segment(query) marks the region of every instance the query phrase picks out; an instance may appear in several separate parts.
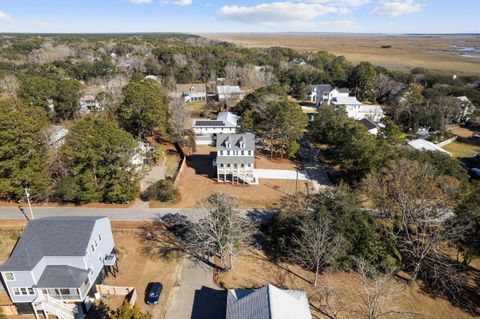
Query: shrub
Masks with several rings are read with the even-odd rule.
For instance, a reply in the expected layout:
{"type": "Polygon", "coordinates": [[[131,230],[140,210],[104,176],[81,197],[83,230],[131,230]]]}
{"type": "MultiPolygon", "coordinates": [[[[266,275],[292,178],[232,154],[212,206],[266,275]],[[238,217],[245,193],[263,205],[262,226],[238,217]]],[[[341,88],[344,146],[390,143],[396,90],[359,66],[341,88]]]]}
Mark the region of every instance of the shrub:
{"type": "Polygon", "coordinates": [[[172,201],[176,199],[179,193],[178,189],[175,188],[174,184],[174,180],[170,178],[166,178],[168,179],[161,180],[152,185],[145,190],[142,194],[142,200],[156,200],[161,202],[165,202],[172,201]]]}

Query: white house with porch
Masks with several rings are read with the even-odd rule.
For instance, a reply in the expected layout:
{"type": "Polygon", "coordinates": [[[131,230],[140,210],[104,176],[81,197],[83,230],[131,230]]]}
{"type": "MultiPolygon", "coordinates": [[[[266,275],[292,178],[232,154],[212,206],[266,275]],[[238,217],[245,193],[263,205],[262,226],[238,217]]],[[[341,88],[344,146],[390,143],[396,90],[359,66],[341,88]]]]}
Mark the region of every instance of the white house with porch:
{"type": "Polygon", "coordinates": [[[118,271],[114,249],[114,243],[109,218],[85,216],[79,217],[50,217],[30,221],[27,225],[8,260],[0,268],[0,272],[6,291],[20,314],[33,314],[39,319],[42,311],[46,318],[50,315],[63,319],[73,319],[84,318],[93,301],[95,290],[95,285],[101,283],[106,275],[118,271]]]}
{"type": "Polygon", "coordinates": [[[216,169],[218,182],[230,182],[234,184],[258,184],[258,181],[254,174],[255,144],[255,138],[254,134],[248,133],[242,134],[218,134],[216,144],[217,152],[217,156],[213,164],[216,169]]]}

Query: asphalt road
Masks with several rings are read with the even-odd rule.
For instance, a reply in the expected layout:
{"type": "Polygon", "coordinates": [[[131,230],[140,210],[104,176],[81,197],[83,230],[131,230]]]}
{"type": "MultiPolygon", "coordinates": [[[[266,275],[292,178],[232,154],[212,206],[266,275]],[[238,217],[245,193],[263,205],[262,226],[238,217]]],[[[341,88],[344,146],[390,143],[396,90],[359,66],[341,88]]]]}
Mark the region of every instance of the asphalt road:
{"type": "MultiPolygon", "coordinates": [[[[204,210],[196,208],[191,209],[179,208],[95,208],[73,207],[33,207],[34,219],[52,216],[109,216],[112,220],[125,221],[148,221],[157,219],[168,214],[181,214],[186,216],[192,221],[197,221],[207,214],[204,210]]],[[[30,213],[27,206],[17,207],[19,206],[11,207],[0,207],[0,219],[30,219],[30,213]]],[[[240,211],[242,215],[248,217],[257,222],[262,222],[269,219],[273,211],[248,209],[240,211]]]]}

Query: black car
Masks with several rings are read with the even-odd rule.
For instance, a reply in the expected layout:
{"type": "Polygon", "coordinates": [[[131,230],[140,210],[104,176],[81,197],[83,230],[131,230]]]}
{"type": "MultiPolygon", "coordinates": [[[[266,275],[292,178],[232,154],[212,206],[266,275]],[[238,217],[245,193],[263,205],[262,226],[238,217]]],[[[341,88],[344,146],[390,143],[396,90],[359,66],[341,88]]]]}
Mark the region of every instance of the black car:
{"type": "Polygon", "coordinates": [[[148,283],[146,290],[145,296],[145,300],[146,304],[153,305],[158,304],[159,299],[163,289],[163,285],[158,282],[148,283]]]}

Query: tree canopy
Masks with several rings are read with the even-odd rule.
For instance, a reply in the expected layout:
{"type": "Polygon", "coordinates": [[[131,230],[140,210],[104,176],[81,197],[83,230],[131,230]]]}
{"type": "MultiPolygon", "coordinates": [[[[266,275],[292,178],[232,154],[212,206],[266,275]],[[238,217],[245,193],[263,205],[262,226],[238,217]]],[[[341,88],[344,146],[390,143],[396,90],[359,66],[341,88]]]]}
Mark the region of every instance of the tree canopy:
{"type": "Polygon", "coordinates": [[[96,202],[113,203],[127,203],[135,198],[138,191],[138,181],[136,168],[132,160],[138,150],[137,144],[130,134],[120,129],[116,123],[104,119],[96,118],[82,120],[70,128],[70,132],[65,139],[65,143],[61,149],[61,158],[67,170],[67,174],[56,186],[56,196],[60,201],[80,203],[96,202]]]}

